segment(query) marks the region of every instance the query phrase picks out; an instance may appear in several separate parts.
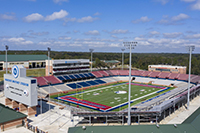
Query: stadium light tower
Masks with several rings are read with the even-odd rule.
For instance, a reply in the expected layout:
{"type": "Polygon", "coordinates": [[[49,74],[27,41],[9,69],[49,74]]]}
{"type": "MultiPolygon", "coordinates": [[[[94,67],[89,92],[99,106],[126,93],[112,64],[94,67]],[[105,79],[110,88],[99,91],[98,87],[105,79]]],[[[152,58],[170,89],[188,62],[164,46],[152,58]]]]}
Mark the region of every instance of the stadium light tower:
{"type": "Polygon", "coordinates": [[[48,77],[50,74],[50,52],[51,50],[48,46],[47,50],[48,48],[48,77]]]}
{"type": "Polygon", "coordinates": [[[189,56],[190,54],[189,59],[189,71],[188,84],[188,93],[187,104],[187,108],[189,111],[189,107],[190,95],[190,81],[191,67],[191,61],[192,51],[194,51],[195,47],[196,46],[189,46],[187,47],[189,51],[189,56]]]}
{"type": "Polygon", "coordinates": [[[124,61],[124,50],[126,49],[122,48],[121,51],[122,49],[122,69],[123,71],[124,61]]]}
{"type": "Polygon", "coordinates": [[[89,50],[91,53],[91,73],[92,71],[92,63],[93,65],[92,58],[92,54],[94,50],[95,49],[89,49],[89,50]]]}
{"type": "Polygon", "coordinates": [[[130,104],[131,90],[131,49],[134,49],[135,45],[136,47],[137,42],[123,42],[124,46],[128,48],[129,50],[130,48],[129,62],[129,88],[128,101],[129,99],[128,104],[128,125],[131,125],[131,118],[130,113],[131,109],[130,108],[130,104]]]}
{"type": "Polygon", "coordinates": [[[6,51],[6,58],[5,56],[6,59],[6,75],[8,70],[7,69],[8,69],[7,60],[7,52],[9,47],[7,46],[9,45],[5,45],[6,51]]]}

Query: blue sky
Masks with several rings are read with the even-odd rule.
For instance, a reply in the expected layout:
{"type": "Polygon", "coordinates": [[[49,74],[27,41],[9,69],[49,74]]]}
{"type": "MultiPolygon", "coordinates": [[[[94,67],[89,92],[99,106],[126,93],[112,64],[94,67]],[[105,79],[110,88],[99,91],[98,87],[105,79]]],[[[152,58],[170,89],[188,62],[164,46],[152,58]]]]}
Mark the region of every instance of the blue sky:
{"type": "Polygon", "coordinates": [[[137,41],[138,43],[133,52],[144,53],[150,52],[161,53],[187,53],[187,45],[195,45],[194,53],[199,53],[200,49],[200,0],[0,0],[0,49],[4,50],[6,45],[8,45],[10,50],[47,50],[48,47],[55,51],[67,51],[88,52],[90,48],[94,48],[94,52],[121,52],[121,48],[123,48],[123,42],[137,41]]]}

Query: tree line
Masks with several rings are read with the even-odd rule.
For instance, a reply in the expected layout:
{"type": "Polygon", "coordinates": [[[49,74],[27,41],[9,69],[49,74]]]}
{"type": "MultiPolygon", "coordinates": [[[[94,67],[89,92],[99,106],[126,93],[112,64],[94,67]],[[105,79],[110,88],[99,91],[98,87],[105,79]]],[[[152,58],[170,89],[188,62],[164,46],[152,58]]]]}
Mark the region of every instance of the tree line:
{"type": "MultiPolygon", "coordinates": [[[[188,69],[189,63],[189,54],[175,53],[133,53],[132,56],[132,67],[140,69],[147,70],[148,69],[148,65],[156,65],[160,64],[165,65],[169,65],[186,66],[188,69]]],[[[75,52],[57,51],[51,51],[50,53],[50,57],[53,59],[91,59],[91,53],[87,52],[75,52]]],[[[104,63],[98,61],[101,60],[117,60],[121,62],[122,60],[122,53],[106,53],[94,52],[93,55],[93,61],[97,61],[98,63],[95,67],[99,67],[98,64],[106,66],[104,63]]],[[[193,54],[192,57],[192,61],[191,66],[192,64],[191,73],[191,74],[200,75],[200,54],[193,54]]],[[[38,51],[8,51],[8,54],[31,54],[35,55],[42,54],[48,55],[47,51],[42,51],[36,50],[38,51]]],[[[129,53],[124,53],[124,64],[129,64],[129,53]]],[[[0,54],[5,54],[5,51],[0,51],[0,54]]],[[[188,74],[188,70],[187,68],[187,72],[188,74]]]]}

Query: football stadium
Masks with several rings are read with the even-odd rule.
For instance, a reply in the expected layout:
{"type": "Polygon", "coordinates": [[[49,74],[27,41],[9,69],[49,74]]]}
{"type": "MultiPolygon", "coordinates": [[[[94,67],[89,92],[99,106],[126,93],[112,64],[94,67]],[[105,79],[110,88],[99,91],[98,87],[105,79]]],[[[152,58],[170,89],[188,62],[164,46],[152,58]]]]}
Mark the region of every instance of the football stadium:
{"type": "MultiPolygon", "coordinates": [[[[65,116],[71,124],[72,127],[77,126],[74,128],[69,128],[69,132],[91,130],[98,131],[99,129],[94,127],[97,125],[121,125],[120,129],[127,125],[129,112],[128,108],[129,102],[129,86],[131,87],[130,96],[130,121],[132,126],[136,124],[141,125],[156,125],[157,127],[170,116],[179,111],[183,108],[187,107],[188,89],[188,80],[190,80],[190,87],[189,92],[191,101],[199,96],[200,90],[199,81],[200,83],[200,76],[194,75],[184,74],[161,71],[131,70],[131,74],[128,70],[119,69],[115,70],[110,69],[104,70],[91,70],[88,59],[69,59],[53,60],[49,58],[46,62],[46,76],[36,77],[26,77],[26,69],[21,65],[14,65],[12,68],[12,74],[4,74],[4,80],[5,108],[8,107],[15,109],[26,114],[31,119],[35,115],[35,120],[42,124],[45,119],[45,121],[58,124],[60,129],[60,124],[64,127],[65,123],[58,121],[65,121],[65,116]],[[62,110],[68,111],[66,116],[66,112],[61,115],[62,110]],[[30,83],[31,88],[27,89],[30,83]],[[47,115],[46,112],[52,113],[47,115]],[[44,115],[41,119],[40,115],[44,115]],[[93,129],[89,129],[91,125],[93,129]]],[[[27,122],[26,117],[23,122],[27,128],[33,131],[43,132],[47,132],[44,127],[36,126],[27,122]]],[[[9,126],[4,123],[2,127],[3,132],[9,126]]],[[[106,132],[113,129],[106,128],[106,132]]]]}

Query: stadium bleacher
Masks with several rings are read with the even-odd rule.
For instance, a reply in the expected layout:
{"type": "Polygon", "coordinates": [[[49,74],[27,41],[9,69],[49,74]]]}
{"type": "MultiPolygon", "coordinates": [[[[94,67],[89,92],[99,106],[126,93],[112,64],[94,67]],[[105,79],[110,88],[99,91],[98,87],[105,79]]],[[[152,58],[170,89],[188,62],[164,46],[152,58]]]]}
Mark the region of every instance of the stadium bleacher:
{"type": "Polygon", "coordinates": [[[77,80],[77,78],[73,75],[68,75],[71,79],[72,80],[77,80]]]}
{"type": "Polygon", "coordinates": [[[153,72],[149,71],[143,71],[140,75],[140,76],[149,77],[149,75],[153,72]]]}
{"type": "Polygon", "coordinates": [[[83,87],[86,87],[91,86],[91,85],[85,82],[78,82],[77,84],[83,87]]]}
{"type": "Polygon", "coordinates": [[[189,76],[188,74],[180,74],[178,78],[178,80],[183,80],[187,81],[189,76]]]}
{"type": "Polygon", "coordinates": [[[111,76],[113,76],[113,74],[110,70],[106,70],[107,73],[111,76]]]}
{"type": "Polygon", "coordinates": [[[119,74],[118,70],[110,70],[110,72],[114,75],[119,75],[119,74]]]}
{"type": "Polygon", "coordinates": [[[67,75],[62,76],[65,78],[65,81],[72,81],[70,77],[67,75]]]}
{"type": "Polygon", "coordinates": [[[169,78],[170,73],[162,72],[161,73],[158,77],[161,78],[165,78],[163,79],[168,78],[169,78]]]}
{"type": "Polygon", "coordinates": [[[48,82],[44,77],[35,77],[37,80],[38,86],[43,86],[48,85],[47,81],[48,82]]]}
{"type": "Polygon", "coordinates": [[[76,74],[72,75],[78,80],[82,78],[78,75],[80,74],[76,74]]]}
{"type": "Polygon", "coordinates": [[[98,78],[103,77],[103,75],[97,71],[93,71],[92,74],[96,76],[98,78]]]}
{"type": "Polygon", "coordinates": [[[160,72],[151,72],[150,74],[149,72],[149,77],[154,77],[152,78],[160,77],[158,76],[162,73],[160,72]]]}
{"type": "Polygon", "coordinates": [[[178,79],[178,75],[180,74],[177,73],[172,73],[169,75],[169,79],[178,79]]]}
{"type": "Polygon", "coordinates": [[[83,88],[81,86],[75,83],[71,83],[69,84],[65,84],[68,86],[72,88],[72,89],[83,88]]]}
{"type": "Polygon", "coordinates": [[[99,79],[95,80],[94,81],[100,84],[102,84],[106,83],[106,82],[99,79]]]}
{"type": "Polygon", "coordinates": [[[45,79],[52,84],[56,84],[63,83],[61,81],[54,76],[44,76],[45,79]]]}
{"type": "Polygon", "coordinates": [[[95,78],[95,77],[92,73],[88,73],[88,74],[90,77],[91,78],[95,78]]]}
{"type": "Polygon", "coordinates": [[[105,77],[110,75],[105,71],[97,71],[105,77]]]}
{"type": "Polygon", "coordinates": [[[124,76],[128,76],[129,75],[129,71],[127,70],[120,70],[119,73],[119,75],[124,76]]]}
{"type": "Polygon", "coordinates": [[[200,76],[197,76],[191,75],[191,82],[199,84],[197,83],[200,83],[200,76]]]}
{"type": "Polygon", "coordinates": [[[91,85],[97,85],[100,84],[94,81],[87,81],[85,82],[91,85]]]}
{"type": "Polygon", "coordinates": [[[58,79],[62,81],[64,81],[66,79],[62,76],[57,76],[58,79]]]}
{"type": "Polygon", "coordinates": [[[90,77],[91,76],[86,73],[82,74],[87,78],[85,79],[89,79],[90,77]]]}

